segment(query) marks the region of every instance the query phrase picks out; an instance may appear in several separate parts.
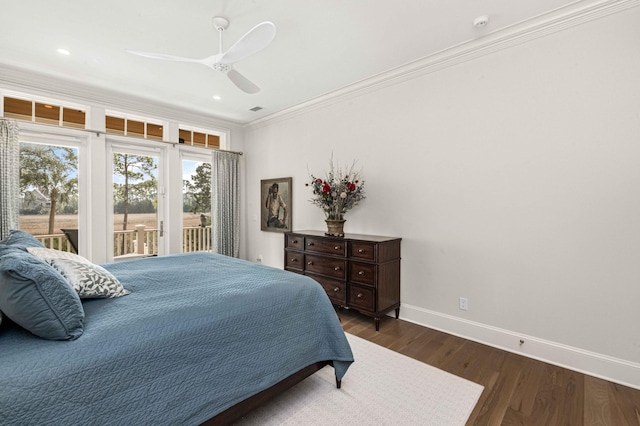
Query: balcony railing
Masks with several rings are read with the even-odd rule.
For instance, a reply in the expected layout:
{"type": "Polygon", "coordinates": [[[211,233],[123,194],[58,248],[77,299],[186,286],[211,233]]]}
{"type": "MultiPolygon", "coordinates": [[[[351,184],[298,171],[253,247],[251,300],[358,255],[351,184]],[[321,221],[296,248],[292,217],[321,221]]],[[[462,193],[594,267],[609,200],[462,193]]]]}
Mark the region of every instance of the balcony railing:
{"type": "Polygon", "coordinates": [[[34,237],[41,242],[45,247],[62,251],[69,252],[74,252],[72,245],[64,234],[52,234],[48,235],[38,235],[34,237]]]}
{"type": "MultiPolygon", "coordinates": [[[[134,230],[114,231],[114,259],[138,256],[151,255],[158,255],[158,229],[153,228],[147,229],[145,225],[136,225],[134,230]]],[[[211,226],[204,227],[184,227],[182,233],[182,252],[211,251],[212,231],[211,226]]],[[[45,247],[70,252],[75,252],[65,234],[52,234],[50,235],[41,235],[35,236],[45,247]]]]}

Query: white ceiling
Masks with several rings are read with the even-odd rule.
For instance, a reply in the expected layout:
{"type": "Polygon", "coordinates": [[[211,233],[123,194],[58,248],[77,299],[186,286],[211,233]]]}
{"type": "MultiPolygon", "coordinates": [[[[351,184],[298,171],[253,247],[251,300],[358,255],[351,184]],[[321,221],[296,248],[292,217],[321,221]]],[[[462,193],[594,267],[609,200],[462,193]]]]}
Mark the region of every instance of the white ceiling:
{"type": "Polygon", "coordinates": [[[555,0],[190,0],[106,0],[102,1],[74,0],[3,1],[0,29],[0,64],[40,73],[102,89],[113,90],[239,123],[246,123],[275,113],[443,51],[542,16],[559,8],[577,8],[587,1],[555,0]],[[226,16],[232,22],[224,35],[224,51],[256,24],[269,20],[277,26],[275,40],[263,50],[237,63],[235,68],[263,89],[257,94],[252,95],[241,92],[222,74],[199,64],[155,60],[132,55],[124,50],[129,49],[194,58],[201,58],[218,53],[218,33],[212,24],[212,16],[226,16]],[[483,28],[473,27],[473,20],[487,14],[490,22],[483,28]],[[61,47],[72,51],[70,56],[59,55],[56,50],[61,47]],[[256,106],[264,108],[257,113],[249,110],[256,106]],[[213,100],[212,95],[219,95],[221,100],[213,100]]]}

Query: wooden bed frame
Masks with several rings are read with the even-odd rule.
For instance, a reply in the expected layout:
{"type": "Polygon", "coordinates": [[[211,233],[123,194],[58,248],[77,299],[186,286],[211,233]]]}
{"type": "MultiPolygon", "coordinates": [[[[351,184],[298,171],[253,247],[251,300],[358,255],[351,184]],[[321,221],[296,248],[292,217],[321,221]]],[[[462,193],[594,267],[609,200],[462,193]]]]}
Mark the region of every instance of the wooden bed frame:
{"type": "MultiPolygon", "coordinates": [[[[295,385],[304,379],[328,365],[333,366],[332,361],[322,361],[310,365],[302,369],[272,386],[245,400],[229,408],[203,423],[202,426],[217,426],[230,424],[238,420],[254,409],[272,399],[295,385]]],[[[336,379],[336,384],[337,388],[341,388],[341,381],[336,379]]]]}

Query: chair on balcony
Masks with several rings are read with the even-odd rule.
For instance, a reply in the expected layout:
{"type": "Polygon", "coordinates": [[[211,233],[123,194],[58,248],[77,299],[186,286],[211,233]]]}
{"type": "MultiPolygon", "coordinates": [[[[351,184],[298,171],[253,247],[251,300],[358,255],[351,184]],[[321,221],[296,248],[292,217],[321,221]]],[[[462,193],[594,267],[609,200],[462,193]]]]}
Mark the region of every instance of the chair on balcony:
{"type": "Polygon", "coordinates": [[[78,229],[61,229],[61,230],[64,234],[74,250],[77,255],[78,251],[78,229]]]}

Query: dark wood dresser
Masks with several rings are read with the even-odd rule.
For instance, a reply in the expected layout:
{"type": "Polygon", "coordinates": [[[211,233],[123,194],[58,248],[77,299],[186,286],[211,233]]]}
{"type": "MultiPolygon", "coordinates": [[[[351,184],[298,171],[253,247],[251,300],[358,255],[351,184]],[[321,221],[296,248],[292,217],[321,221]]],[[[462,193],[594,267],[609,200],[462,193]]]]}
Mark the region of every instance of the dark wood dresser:
{"type": "Polygon", "coordinates": [[[400,282],[401,238],[351,234],[347,234],[343,237],[326,236],[322,231],[305,230],[285,233],[284,252],[286,270],[306,275],[314,279],[322,285],[334,305],[356,310],[375,319],[375,327],[378,332],[381,316],[395,309],[396,320],[399,316],[400,304],[400,282]]]}

